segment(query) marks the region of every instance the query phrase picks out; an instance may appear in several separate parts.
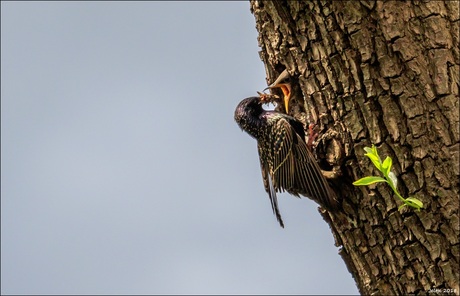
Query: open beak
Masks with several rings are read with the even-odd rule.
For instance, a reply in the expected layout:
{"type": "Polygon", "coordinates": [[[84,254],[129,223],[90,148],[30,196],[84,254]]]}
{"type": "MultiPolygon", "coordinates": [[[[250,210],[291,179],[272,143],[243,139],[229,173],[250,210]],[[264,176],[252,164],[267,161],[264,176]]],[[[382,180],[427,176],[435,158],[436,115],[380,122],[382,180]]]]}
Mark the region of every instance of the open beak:
{"type": "Polygon", "coordinates": [[[266,88],[265,87],[264,91],[268,89],[279,88],[282,90],[283,94],[283,99],[286,113],[287,115],[289,111],[288,107],[290,98],[291,98],[291,87],[290,82],[285,82],[288,81],[290,76],[287,70],[284,70],[274,82],[266,88]]]}
{"type": "Polygon", "coordinates": [[[282,84],[273,85],[273,84],[264,89],[264,91],[268,89],[277,88],[281,88],[281,89],[283,93],[283,99],[286,112],[287,115],[289,111],[288,107],[290,98],[291,98],[291,87],[289,83],[280,83],[282,84]]]}
{"type": "Polygon", "coordinates": [[[281,84],[271,87],[273,88],[277,88],[277,87],[281,88],[282,91],[284,96],[283,97],[286,114],[288,114],[289,110],[288,108],[290,97],[291,99],[291,88],[289,84],[281,84]]]}

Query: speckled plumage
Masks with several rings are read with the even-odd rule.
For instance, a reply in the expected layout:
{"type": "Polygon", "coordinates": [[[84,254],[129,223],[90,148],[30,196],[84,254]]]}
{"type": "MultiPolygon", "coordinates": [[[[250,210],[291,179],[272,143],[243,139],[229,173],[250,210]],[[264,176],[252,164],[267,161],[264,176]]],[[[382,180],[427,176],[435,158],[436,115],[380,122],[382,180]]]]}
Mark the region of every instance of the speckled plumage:
{"type": "Polygon", "coordinates": [[[312,199],[327,209],[332,210],[336,208],[338,204],[336,197],[330,188],[319,167],[305,142],[305,134],[302,124],[291,116],[275,111],[268,111],[263,109],[260,97],[249,97],[240,102],[236,108],[234,117],[239,127],[257,140],[264,187],[270,198],[272,209],[282,227],[284,226],[278,207],[276,193],[286,191],[296,196],[303,195],[312,199]]]}

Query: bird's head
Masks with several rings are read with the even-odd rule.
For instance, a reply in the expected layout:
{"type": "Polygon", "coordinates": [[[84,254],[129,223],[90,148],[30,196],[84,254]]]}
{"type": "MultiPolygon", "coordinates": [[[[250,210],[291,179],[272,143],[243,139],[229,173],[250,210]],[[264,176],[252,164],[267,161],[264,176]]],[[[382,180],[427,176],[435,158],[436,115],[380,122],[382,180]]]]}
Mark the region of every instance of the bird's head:
{"type": "Polygon", "coordinates": [[[286,113],[287,115],[289,111],[289,109],[288,108],[292,93],[291,81],[291,77],[288,71],[284,70],[275,81],[266,88],[263,90],[270,89],[280,88],[283,93],[283,100],[286,113]]]}
{"type": "Polygon", "coordinates": [[[235,120],[238,122],[243,122],[244,121],[251,116],[257,116],[261,113],[263,112],[262,104],[263,104],[260,97],[250,97],[241,101],[237,106],[235,110],[235,120]]]}

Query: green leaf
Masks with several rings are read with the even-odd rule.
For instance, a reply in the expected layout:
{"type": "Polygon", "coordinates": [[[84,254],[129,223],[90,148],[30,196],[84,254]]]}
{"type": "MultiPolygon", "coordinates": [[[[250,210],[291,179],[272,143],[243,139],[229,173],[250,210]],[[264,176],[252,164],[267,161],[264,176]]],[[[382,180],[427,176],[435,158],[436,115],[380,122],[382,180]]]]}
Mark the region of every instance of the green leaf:
{"type": "Polygon", "coordinates": [[[373,154],[378,158],[380,163],[382,163],[381,159],[378,153],[377,149],[378,148],[374,145],[373,144],[371,149],[373,154]]]}
{"type": "Polygon", "coordinates": [[[387,156],[383,163],[382,164],[382,171],[383,169],[382,173],[386,176],[388,176],[389,173],[391,169],[392,164],[392,160],[391,158],[387,156]]]}
{"type": "Polygon", "coordinates": [[[388,181],[391,182],[391,183],[396,190],[398,182],[396,175],[392,172],[390,171],[388,174],[388,181]]]}
{"type": "Polygon", "coordinates": [[[381,182],[385,182],[387,181],[383,178],[376,176],[369,176],[362,178],[352,183],[356,186],[361,186],[368,185],[381,182]]]}
{"type": "Polygon", "coordinates": [[[367,153],[364,155],[367,156],[372,162],[376,168],[380,171],[382,171],[381,166],[381,162],[379,158],[375,154],[367,153]]]}
{"type": "Polygon", "coordinates": [[[365,147],[363,148],[366,153],[374,154],[372,148],[368,147],[365,147]]]}
{"type": "Polygon", "coordinates": [[[419,199],[412,197],[410,197],[406,199],[407,204],[414,208],[419,209],[423,208],[423,204],[422,201],[418,200],[419,199]]]}

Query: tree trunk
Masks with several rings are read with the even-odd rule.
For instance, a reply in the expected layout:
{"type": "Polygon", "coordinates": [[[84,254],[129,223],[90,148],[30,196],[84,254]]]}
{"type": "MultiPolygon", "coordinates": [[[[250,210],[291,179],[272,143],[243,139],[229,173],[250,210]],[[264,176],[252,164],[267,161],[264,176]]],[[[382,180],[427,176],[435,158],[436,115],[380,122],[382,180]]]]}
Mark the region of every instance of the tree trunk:
{"type": "Polygon", "coordinates": [[[251,0],[251,11],[255,17],[261,56],[270,83],[286,68],[294,79],[296,99],[290,103],[290,114],[304,122],[313,121],[321,131],[316,151],[322,167],[329,170],[333,167],[340,168],[341,176],[333,181],[332,187],[343,200],[341,214],[320,211],[330,226],[340,253],[362,294],[426,294],[430,293],[459,294],[459,29],[459,2],[455,1],[257,1],[251,0]],[[389,156],[393,159],[393,171],[398,179],[398,189],[404,197],[414,196],[423,202],[424,207],[420,212],[409,208],[398,209],[401,203],[385,183],[357,188],[351,183],[361,177],[380,174],[364,154],[363,147],[376,145],[382,158],[389,156]],[[346,224],[339,218],[346,215],[346,224]]]}

